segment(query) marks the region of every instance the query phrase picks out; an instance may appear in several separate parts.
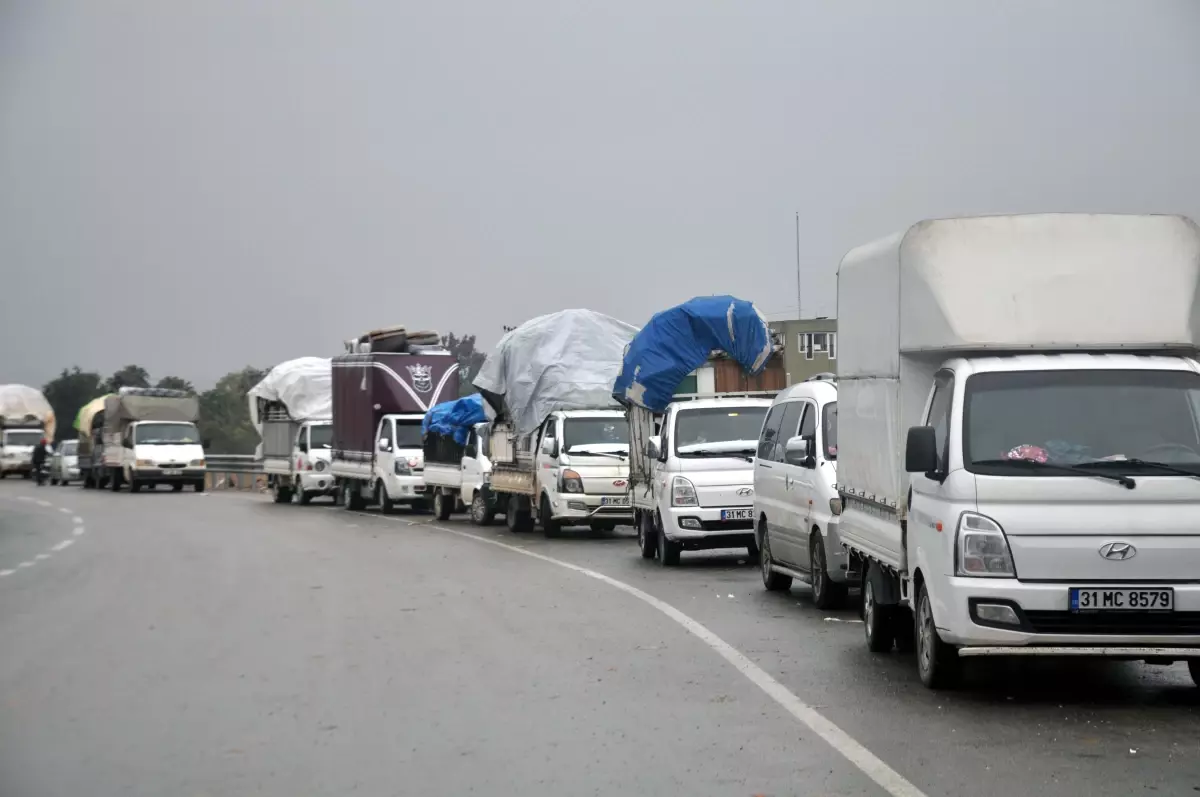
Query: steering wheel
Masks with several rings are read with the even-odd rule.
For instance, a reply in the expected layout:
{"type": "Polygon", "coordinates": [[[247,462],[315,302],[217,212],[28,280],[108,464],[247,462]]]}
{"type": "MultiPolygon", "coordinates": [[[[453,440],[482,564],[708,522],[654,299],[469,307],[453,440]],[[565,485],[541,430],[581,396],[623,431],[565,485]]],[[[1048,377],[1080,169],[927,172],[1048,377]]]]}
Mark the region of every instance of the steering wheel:
{"type": "Polygon", "coordinates": [[[1143,453],[1143,459],[1151,459],[1152,452],[1161,451],[1167,452],[1170,451],[1185,453],[1192,459],[1200,459],[1200,453],[1188,446],[1184,444],[1173,442],[1167,442],[1154,445],[1147,449],[1143,453]]]}

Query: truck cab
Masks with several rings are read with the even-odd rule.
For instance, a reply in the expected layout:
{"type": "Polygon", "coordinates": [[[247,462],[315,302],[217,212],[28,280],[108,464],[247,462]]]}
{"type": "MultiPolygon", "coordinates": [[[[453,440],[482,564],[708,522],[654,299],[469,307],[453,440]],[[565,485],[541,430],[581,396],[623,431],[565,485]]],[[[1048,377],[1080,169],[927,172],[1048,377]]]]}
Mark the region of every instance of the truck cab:
{"type": "Polygon", "coordinates": [[[294,487],[296,496],[301,504],[308,504],[314,497],[336,495],[336,485],[330,470],[332,442],[332,423],[326,420],[302,422],[297,432],[293,449],[292,460],[295,464],[295,476],[294,487]]]}
{"type": "Polygon", "coordinates": [[[645,453],[651,469],[646,484],[634,487],[639,545],[645,558],[657,557],[663,566],[677,565],[681,551],[745,547],[752,557],[757,556],[754,508],[754,460],[763,423],[772,403],[772,399],[718,395],[711,397],[681,397],[669,404],[659,423],[657,433],[647,440],[645,453]]]}
{"type": "Polygon", "coordinates": [[[389,507],[394,504],[405,504],[423,507],[426,499],[426,488],[423,477],[424,457],[422,438],[422,426],[423,414],[391,414],[383,416],[378,425],[375,437],[377,450],[374,468],[374,477],[382,493],[380,503],[389,507]]]}
{"type": "Polygon", "coordinates": [[[10,474],[18,474],[28,479],[32,474],[32,457],[34,449],[38,445],[44,434],[41,427],[17,427],[0,429],[0,478],[6,477],[10,474]]]}
{"type": "Polygon", "coordinates": [[[121,439],[121,453],[116,457],[123,481],[129,484],[131,492],[137,492],[143,487],[154,488],[161,484],[171,485],[176,492],[182,490],[185,485],[190,485],[197,491],[203,491],[206,472],[205,455],[198,428],[190,422],[147,420],[130,423],[124,430],[121,439]]]}
{"type": "Polygon", "coordinates": [[[537,432],[534,458],[536,479],[538,516],[544,530],[551,534],[564,526],[587,525],[597,531],[610,531],[618,525],[632,523],[633,517],[628,491],[628,460],[629,444],[628,427],[620,410],[571,410],[551,412],[537,432]]]}

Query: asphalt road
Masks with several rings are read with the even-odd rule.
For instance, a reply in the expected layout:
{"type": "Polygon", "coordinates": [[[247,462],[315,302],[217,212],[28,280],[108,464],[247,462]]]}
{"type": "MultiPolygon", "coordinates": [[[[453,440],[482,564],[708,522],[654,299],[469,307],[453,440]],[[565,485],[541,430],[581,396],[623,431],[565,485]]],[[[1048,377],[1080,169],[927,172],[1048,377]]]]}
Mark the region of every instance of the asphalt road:
{"type": "Polygon", "coordinates": [[[1107,795],[1200,793],[1200,695],[1182,669],[1125,664],[976,667],[966,689],[934,694],[919,686],[910,657],[869,655],[855,611],[817,612],[801,587],[785,594],[766,593],[744,554],[687,555],[675,570],[642,560],[630,535],[571,534],[560,541],[402,514],[386,517],[325,507],[278,506],[248,494],[106,493],[4,481],[0,494],[0,797],[143,795],[679,795],[1107,795]]]}

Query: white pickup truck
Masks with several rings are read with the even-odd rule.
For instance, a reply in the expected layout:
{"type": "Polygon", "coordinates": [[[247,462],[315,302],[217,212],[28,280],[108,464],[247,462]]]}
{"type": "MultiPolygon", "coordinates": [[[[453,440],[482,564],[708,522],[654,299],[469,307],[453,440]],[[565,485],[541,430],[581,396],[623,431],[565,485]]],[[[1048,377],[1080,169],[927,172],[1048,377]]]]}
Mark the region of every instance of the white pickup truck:
{"type": "Polygon", "coordinates": [[[872,652],[915,648],[921,682],[935,688],[953,683],[965,658],[981,656],[1109,657],[1161,664],[1184,661],[1200,684],[1200,364],[1194,357],[1200,342],[1200,231],[1191,220],[1175,216],[1048,214],[929,221],[845,255],[838,273],[839,361],[839,488],[844,504],[838,531],[853,560],[861,564],[866,640],[872,652]]]}
{"type": "Polygon", "coordinates": [[[427,489],[432,495],[434,513],[439,519],[446,520],[452,512],[467,508],[473,523],[482,526],[491,525],[497,512],[496,502],[488,487],[491,471],[491,462],[487,455],[487,444],[489,436],[489,423],[479,423],[469,431],[466,444],[454,451],[450,461],[432,452],[428,436],[426,440],[424,478],[427,489]]]}
{"type": "Polygon", "coordinates": [[[630,472],[631,492],[640,549],[644,558],[656,558],[664,567],[678,564],[681,551],[745,547],[752,558],[757,556],[754,515],[754,457],[763,421],[772,403],[770,393],[677,396],[661,416],[634,404],[627,413],[631,439],[646,440],[643,450],[633,457],[630,472]]]}

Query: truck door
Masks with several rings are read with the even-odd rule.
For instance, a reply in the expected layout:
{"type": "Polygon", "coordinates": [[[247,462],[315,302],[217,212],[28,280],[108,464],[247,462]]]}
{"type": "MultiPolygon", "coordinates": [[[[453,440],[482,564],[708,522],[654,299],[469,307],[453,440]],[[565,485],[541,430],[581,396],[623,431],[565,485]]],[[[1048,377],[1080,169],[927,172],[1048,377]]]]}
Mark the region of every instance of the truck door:
{"type": "Polygon", "coordinates": [[[537,495],[534,496],[535,506],[542,492],[547,493],[553,502],[557,497],[559,468],[558,457],[558,419],[554,416],[550,416],[545,422],[538,436],[537,445],[534,450],[536,476],[535,483],[537,495]],[[553,444],[553,455],[546,453],[545,448],[548,442],[553,444]]]}
{"type": "Polygon", "coordinates": [[[295,454],[295,470],[297,474],[306,469],[308,464],[309,440],[309,427],[305,426],[301,426],[298,432],[294,446],[295,454]]]}
{"type": "Polygon", "coordinates": [[[474,492],[482,482],[482,469],[478,458],[479,454],[480,438],[473,428],[469,434],[462,456],[460,468],[462,481],[461,486],[461,493],[462,501],[469,506],[473,498],[474,492]]]}
{"type": "MultiPolygon", "coordinates": [[[[950,438],[952,426],[955,374],[948,370],[941,370],[936,375],[924,424],[934,429],[937,458],[937,470],[929,474],[919,473],[909,474],[912,494],[907,531],[908,537],[904,553],[909,569],[917,565],[912,557],[918,546],[924,547],[928,553],[944,558],[948,550],[941,539],[935,542],[930,538],[938,521],[952,526],[956,519],[942,517],[942,509],[946,506],[943,483],[950,470],[950,438]]],[[[952,547],[954,534],[952,528],[948,529],[952,547]]],[[[945,562],[937,562],[938,567],[945,562]]]]}
{"type": "Polygon", "coordinates": [[[382,477],[394,473],[395,448],[395,432],[393,419],[385,418],[380,421],[376,436],[376,447],[375,458],[376,466],[374,475],[382,477]]]}

